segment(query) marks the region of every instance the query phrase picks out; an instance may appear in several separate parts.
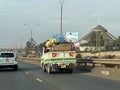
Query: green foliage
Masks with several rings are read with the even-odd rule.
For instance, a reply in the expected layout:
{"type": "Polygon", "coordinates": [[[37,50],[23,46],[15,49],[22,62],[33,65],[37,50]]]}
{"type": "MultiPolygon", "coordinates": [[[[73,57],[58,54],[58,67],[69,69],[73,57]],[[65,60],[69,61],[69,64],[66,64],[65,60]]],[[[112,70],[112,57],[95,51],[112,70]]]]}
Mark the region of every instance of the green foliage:
{"type": "Polygon", "coordinates": [[[26,43],[25,52],[25,54],[28,55],[29,51],[35,50],[36,46],[35,45],[36,43],[33,39],[32,37],[29,42],[28,40],[26,43]]]}

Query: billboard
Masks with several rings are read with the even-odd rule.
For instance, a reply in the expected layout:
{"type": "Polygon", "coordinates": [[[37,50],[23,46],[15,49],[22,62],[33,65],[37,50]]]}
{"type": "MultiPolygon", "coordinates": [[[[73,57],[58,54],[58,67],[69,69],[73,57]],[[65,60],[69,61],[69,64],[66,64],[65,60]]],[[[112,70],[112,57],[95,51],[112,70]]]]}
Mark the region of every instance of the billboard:
{"type": "Polygon", "coordinates": [[[74,42],[78,41],[78,32],[66,32],[66,38],[68,42],[74,42]]]}

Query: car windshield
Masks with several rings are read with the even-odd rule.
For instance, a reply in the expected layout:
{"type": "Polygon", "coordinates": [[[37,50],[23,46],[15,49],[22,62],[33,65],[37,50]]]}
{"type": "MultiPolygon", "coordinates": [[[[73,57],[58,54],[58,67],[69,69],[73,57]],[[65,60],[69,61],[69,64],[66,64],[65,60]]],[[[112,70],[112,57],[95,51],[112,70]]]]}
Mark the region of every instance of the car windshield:
{"type": "Polygon", "coordinates": [[[1,53],[0,57],[14,57],[14,53],[1,53]]]}

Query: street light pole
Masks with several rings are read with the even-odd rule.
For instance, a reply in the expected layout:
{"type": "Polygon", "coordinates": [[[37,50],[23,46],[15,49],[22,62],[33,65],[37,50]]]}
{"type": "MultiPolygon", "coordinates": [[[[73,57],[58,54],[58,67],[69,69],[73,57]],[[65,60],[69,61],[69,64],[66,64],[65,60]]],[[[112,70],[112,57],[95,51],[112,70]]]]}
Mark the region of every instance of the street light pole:
{"type": "Polygon", "coordinates": [[[26,24],[24,24],[24,25],[29,27],[31,31],[31,37],[30,37],[32,40],[32,31],[35,27],[39,25],[40,24],[35,24],[32,28],[30,25],[26,24]]]}
{"type": "Polygon", "coordinates": [[[62,17],[63,11],[62,13],[63,9],[63,4],[65,0],[59,0],[59,1],[61,5],[61,12],[60,25],[60,33],[62,36],[62,17]]]}
{"type": "MultiPolygon", "coordinates": [[[[22,41],[25,36],[26,35],[20,36],[21,35],[17,35],[15,36],[19,37],[20,41],[20,48],[23,49],[22,41]]],[[[17,43],[16,44],[17,46],[17,43]]]]}

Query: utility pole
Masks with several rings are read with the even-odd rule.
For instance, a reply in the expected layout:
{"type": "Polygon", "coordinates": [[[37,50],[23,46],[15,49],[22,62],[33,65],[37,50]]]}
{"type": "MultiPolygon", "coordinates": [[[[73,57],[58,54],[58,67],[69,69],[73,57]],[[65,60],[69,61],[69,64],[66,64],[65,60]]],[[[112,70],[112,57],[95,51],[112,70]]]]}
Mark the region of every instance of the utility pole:
{"type": "Polygon", "coordinates": [[[59,0],[61,7],[61,12],[60,25],[60,33],[62,36],[62,19],[63,9],[63,5],[65,0],[59,0]]]}
{"type": "Polygon", "coordinates": [[[31,31],[31,35],[30,39],[31,41],[33,37],[32,32],[34,31],[32,31],[35,27],[39,25],[40,24],[36,24],[31,27],[31,26],[27,24],[23,24],[28,27],[29,27],[31,31]]]}

